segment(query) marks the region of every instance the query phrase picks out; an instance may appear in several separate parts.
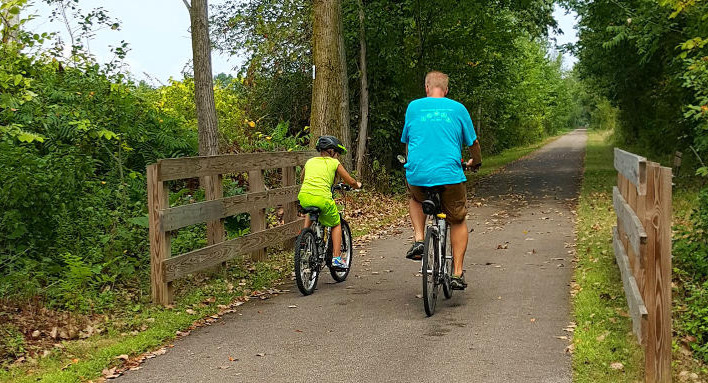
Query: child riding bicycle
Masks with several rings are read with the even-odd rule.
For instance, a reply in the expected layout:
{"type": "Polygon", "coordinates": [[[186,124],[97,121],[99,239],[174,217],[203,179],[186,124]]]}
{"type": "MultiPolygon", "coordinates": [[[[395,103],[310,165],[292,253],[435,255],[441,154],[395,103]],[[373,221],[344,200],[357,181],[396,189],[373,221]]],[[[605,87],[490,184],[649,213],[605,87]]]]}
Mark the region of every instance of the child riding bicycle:
{"type": "MultiPolygon", "coordinates": [[[[351,177],[338,159],[340,155],[346,154],[347,150],[336,137],[324,135],[319,138],[316,145],[316,150],[320,152],[320,156],[309,159],[304,166],[302,187],[298,195],[299,202],[303,208],[314,207],[320,208],[319,221],[323,226],[331,227],[332,248],[333,254],[332,265],[336,267],[346,267],[347,262],[341,258],[341,250],[342,232],[339,212],[332,195],[331,188],[337,175],[346,183],[354,188],[361,188],[362,184],[351,177]]],[[[309,228],[312,224],[309,215],[306,215],[304,227],[309,228]]]]}

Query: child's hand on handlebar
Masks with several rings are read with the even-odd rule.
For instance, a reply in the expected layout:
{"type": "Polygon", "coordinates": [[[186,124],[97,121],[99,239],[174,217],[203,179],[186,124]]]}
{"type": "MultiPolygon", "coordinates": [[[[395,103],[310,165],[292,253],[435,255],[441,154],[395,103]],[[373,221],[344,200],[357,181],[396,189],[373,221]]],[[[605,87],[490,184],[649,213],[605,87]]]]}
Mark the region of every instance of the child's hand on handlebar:
{"type": "Polygon", "coordinates": [[[361,182],[357,182],[356,188],[359,189],[361,189],[363,185],[362,184],[361,182]]]}

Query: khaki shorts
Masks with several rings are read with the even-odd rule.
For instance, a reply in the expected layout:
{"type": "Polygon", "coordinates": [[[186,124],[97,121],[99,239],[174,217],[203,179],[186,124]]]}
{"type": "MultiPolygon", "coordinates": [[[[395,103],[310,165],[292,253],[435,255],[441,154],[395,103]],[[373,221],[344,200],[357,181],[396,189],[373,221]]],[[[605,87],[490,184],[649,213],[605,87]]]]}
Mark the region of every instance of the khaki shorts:
{"type": "MultiPolygon", "coordinates": [[[[441,194],[441,203],[443,212],[447,215],[447,221],[453,224],[457,224],[462,223],[465,219],[467,214],[466,205],[466,187],[464,183],[458,183],[460,184],[444,185],[443,184],[444,190],[441,194]]],[[[408,185],[408,189],[411,197],[416,201],[421,203],[427,198],[426,188],[418,186],[408,185]]]]}

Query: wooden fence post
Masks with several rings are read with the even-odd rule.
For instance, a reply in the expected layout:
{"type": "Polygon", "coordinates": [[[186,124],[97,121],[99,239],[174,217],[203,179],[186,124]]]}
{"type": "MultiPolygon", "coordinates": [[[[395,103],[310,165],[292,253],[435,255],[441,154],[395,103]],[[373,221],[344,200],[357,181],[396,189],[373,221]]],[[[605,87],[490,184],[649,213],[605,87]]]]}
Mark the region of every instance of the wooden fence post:
{"type": "MultiPolygon", "coordinates": [[[[208,201],[215,200],[223,198],[223,192],[222,175],[217,175],[213,176],[204,176],[200,180],[205,191],[205,200],[208,201]]],[[[218,243],[223,242],[225,238],[225,230],[223,220],[222,219],[207,222],[207,245],[212,245],[218,243]]]]}
{"type": "MultiPolygon", "coordinates": [[[[285,187],[296,185],[296,168],[293,166],[289,166],[282,169],[282,186],[285,187]]],[[[284,211],[283,219],[284,225],[297,219],[297,202],[286,203],[283,207],[284,211]]],[[[295,238],[285,241],[284,246],[285,249],[293,249],[295,238]]]]}
{"type": "MultiPolygon", "coordinates": [[[[266,229],[266,218],[265,209],[255,209],[250,212],[250,228],[252,234],[266,229]]],[[[249,193],[265,191],[265,186],[263,174],[263,170],[253,170],[248,172],[249,189],[249,193]]],[[[266,260],[266,248],[251,252],[251,259],[258,261],[266,260]]]]}
{"type": "Polygon", "coordinates": [[[648,332],[646,352],[646,382],[671,382],[671,230],[671,219],[672,183],[671,170],[654,163],[647,163],[647,181],[646,214],[645,225],[648,238],[646,256],[645,298],[648,311],[648,332]]]}
{"type": "Polygon", "coordinates": [[[147,184],[149,227],[151,262],[151,293],[153,302],[164,305],[171,304],[173,297],[172,282],[166,282],[165,270],[163,262],[170,257],[171,250],[170,233],[162,231],[161,218],[162,220],[162,210],[169,207],[168,190],[160,179],[160,164],[152,164],[147,167],[147,184]]]}

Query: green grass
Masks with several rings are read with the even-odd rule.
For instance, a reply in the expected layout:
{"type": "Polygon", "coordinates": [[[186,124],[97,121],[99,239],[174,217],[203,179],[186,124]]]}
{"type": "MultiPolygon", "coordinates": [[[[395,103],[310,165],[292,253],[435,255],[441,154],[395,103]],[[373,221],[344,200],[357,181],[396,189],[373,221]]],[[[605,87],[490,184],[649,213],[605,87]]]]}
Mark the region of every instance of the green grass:
{"type": "Polygon", "coordinates": [[[175,339],[177,331],[185,331],[197,321],[218,313],[221,309],[218,305],[227,305],[252,291],[268,289],[285,276],[289,276],[290,270],[282,267],[290,258],[288,253],[281,253],[267,262],[258,263],[250,271],[236,265],[221,274],[212,277],[206,284],[184,289],[184,295],[177,297],[173,308],[164,308],[148,304],[137,306],[129,312],[118,314],[106,320],[107,333],[84,340],[62,342],[62,349],[54,348],[48,357],[0,372],[0,382],[74,382],[85,381],[99,377],[103,369],[121,364],[115,357],[125,354],[135,356],[154,349],[175,339]],[[248,282],[245,286],[238,286],[238,282],[243,278],[248,282]],[[213,297],[213,302],[206,300],[213,297]]]}
{"type": "MultiPolygon", "coordinates": [[[[290,274],[290,254],[284,253],[270,261],[256,265],[256,270],[243,275],[244,270],[237,267],[222,275],[218,275],[198,286],[185,285],[183,295],[176,297],[175,307],[167,309],[147,304],[138,305],[128,313],[119,313],[106,320],[107,334],[78,341],[67,341],[62,343],[63,349],[55,348],[48,357],[5,370],[0,370],[0,382],[79,382],[98,378],[103,370],[120,364],[116,357],[124,354],[136,356],[163,346],[173,340],[177,331],[183,331],[202,318],[208,317],[219,312],[218,305],[226,305],[243,295],[245,289],[255,290],[268,288],[290,274]],[[248,285],[228,292],[227,283],[236,284],[242,277],[248,280],[248,285]],[[203,303],[208,297],[215,297],[215,302],[203,303]],[[189,315],[187,309],[193,310],[189,315]]],[[[485,157],[483,161],[484,165],[479,173],[469,177],[469,181],[492,174],[504,166],[529,154],[558,137],[558,135],[530,145],[509,149],[499,154],[485,157]]],[[[386,201],[389,205],[387,211],[374,223],[380,227],[384,227],[407,214],[407,203],[405,198],[395,196],[386,201]]],[[[367,234],[374,229],[364,224],[353,227],[355,237],[367,234]]]]}
{"type": "Polygon", "coordinates": [[[643,380],[643,356],[641,348],[631,330],[631,322],[627,315],[628,310],[619,271],[615,263],[611,242],[611,230],[616,221],[612,206],[612,187],[616,181],[616,172],[613,166],[613,147],[605,141],[605,134],[590,131],[588,141],[584,177],[578,209],[578,230],[577,253],[578,261],[574,275],[575,283],[573,290],[577,292],[573,300],[573,308],[577,327],[573,338],[574,350],[573,359],[574,381],[579,383],[610,382],[631,382],[643,380]],[[617,362],[624,364],[624,370],[611,369],[611,364],[617,362]]]}

